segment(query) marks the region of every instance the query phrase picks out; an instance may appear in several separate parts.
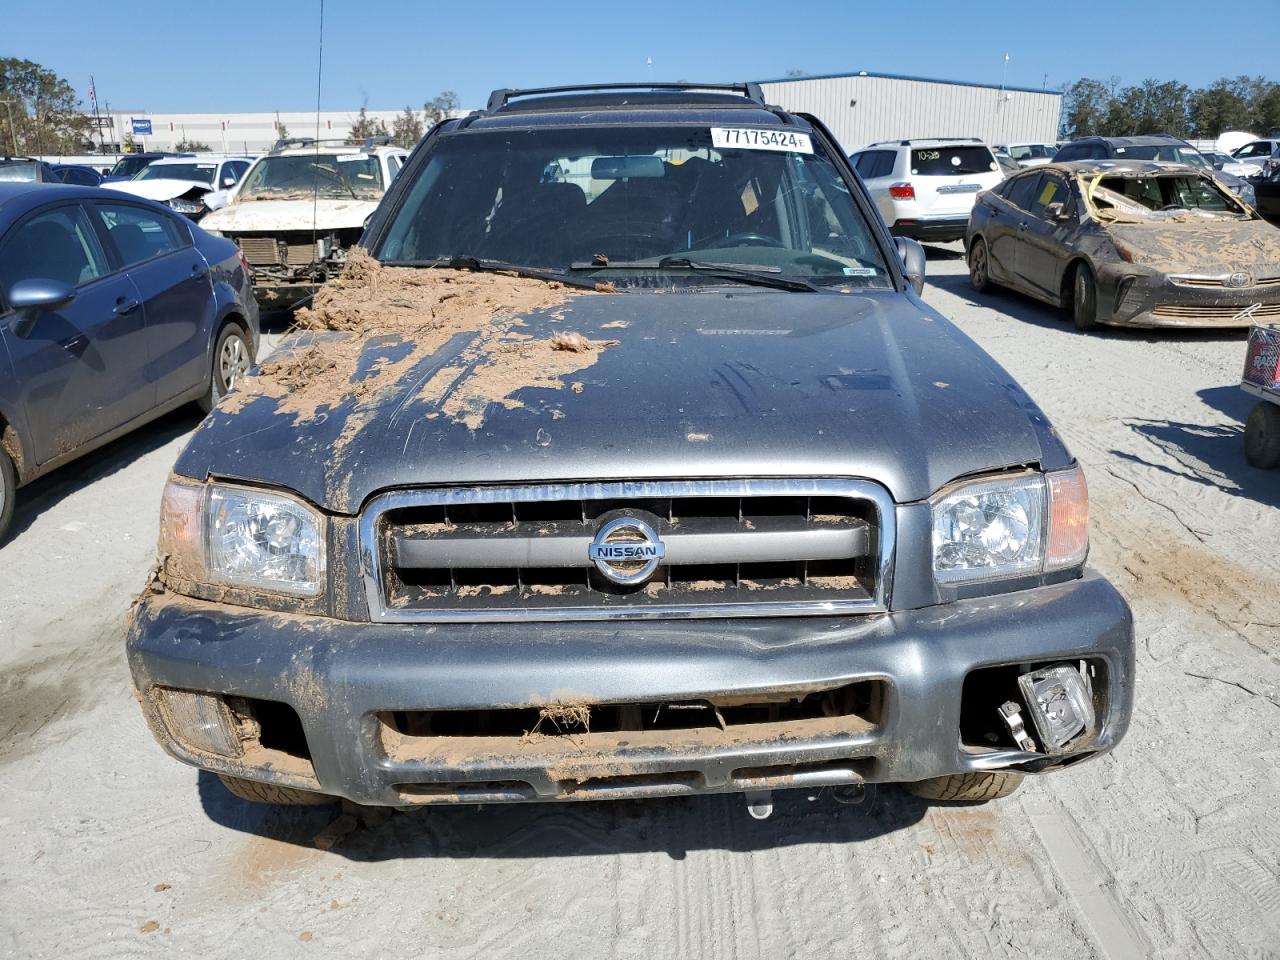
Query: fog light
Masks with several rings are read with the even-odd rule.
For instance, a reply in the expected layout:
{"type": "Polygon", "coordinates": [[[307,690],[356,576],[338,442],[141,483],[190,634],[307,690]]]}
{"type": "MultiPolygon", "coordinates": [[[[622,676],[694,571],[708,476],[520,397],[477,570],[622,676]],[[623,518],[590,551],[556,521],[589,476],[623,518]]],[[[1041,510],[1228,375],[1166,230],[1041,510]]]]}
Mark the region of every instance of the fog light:
{"type": "Polygon", "coordinates": [[[170,731],[177,740],[195,750],[230,757],[240,757],[244,751],[235,730],[230,711],[220,697],[204,693],[167,689],[159,689],[160,700],[170,731]]]}
{"type": "Polygon", "coordinates": [[[1049,753],[1060,753],[1068,743],[1082,732],[1094,730],[1095,718],[1090,687],[1087,680],[1075,667],[1063,664],[1034,671],[1020,676],[1018,682],[1041,740],[1049,753]]]}

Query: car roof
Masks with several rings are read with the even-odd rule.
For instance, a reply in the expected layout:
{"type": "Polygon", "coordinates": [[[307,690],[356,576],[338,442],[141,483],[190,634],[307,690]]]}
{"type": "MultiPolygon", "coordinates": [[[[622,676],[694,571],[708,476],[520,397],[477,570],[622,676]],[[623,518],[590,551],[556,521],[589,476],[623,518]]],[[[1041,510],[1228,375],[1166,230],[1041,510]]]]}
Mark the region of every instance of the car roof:
{"type": "Polygon", "coordinates": [[[32,181],[12,182],[0,180],[0,222],[20,215],[28,210],[53,200],[117,200],[149,206],[173,215],[172,211],[166,206],[135,195],[113,190],[106,186],[101,187],[32,181]]]}
{"type": "Polygon", "coordinates": [[[1172,144],[1191,146],[1187,141],[1169,134],[1148,134],[1119,137],[1110,137],[1098,135],[1080,138],[1070,142],[1066,145],[1077,143],[1101,142],[1120,147],[1141,146],[1156,146],[1172,144]]]}
{"type": "Polygon", "coordinates": [[[1027,173],[1039,173],[1056,171],[1070,176],[1097,173],[1145,175],[1191,173],[1199,174],[1203,172],[1199,168],[1184,164],[1162,161],[1116,158],[1112,159],[1092,159],[1059,161],[1028,168],[1027,173]]]}

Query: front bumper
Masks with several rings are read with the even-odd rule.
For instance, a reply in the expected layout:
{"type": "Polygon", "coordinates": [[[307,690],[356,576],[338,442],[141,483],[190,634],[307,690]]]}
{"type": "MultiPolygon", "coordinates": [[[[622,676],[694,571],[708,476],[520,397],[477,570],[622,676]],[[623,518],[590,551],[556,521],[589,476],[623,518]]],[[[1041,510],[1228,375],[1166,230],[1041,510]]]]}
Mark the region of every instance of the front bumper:
{"type": "Polygon", "coordinates": [[[419,802],[593,799],[770,789],[840,783],[915,781],[954,773],[1011,768],[1035,772],[1112,749],[1127,730],[1133,699],[1133,628],[1128,605],[1106,580],[1091,574],[1079,580],[1009,594],[875,616],[728,620],[423,625],[359,623],[241,609],[166,594],[141,602],[128,639],[128,659],[153,733],[170,755],[208,770],[346,797],[358,803],[403,806],[419,802]],[[482,749],[483,739],[457,741],[436,754],[388,742],[382,719],[387,711],[495,709],[572,701],[590,703],[676,701],[829,688],[871,679],[885,692],[875,723],[843,728],[837,723],[780,730],[768,723],[769,736],[677,734],[656,743],[652,737],[559,736],[521,740],[504,753],[482,749]],[[1106,664],[1095,736],[1066,758],[1006,749],[973,750],[960,744],[961,695],[966,675],[981,667],[1083,658],[1106,664]],[[156,686],[288,703],[301,719],[310,761],[250,764],[197,752],[175,738],[156,703],[156,686]]]}
{"type": "Polygon", "coordinates": [[[937,242],[951,241],[964,238],[967,231],[969,216],[965,215],[926,216],[897,219],[889,229],[892,235],[937,242]]]}
{"type": "Polygon", "coordinates": [[[453,626],[381,625],[264,613],[165,594],[142,600],[128,640],[128,659],[153,733],[170,755],[212,771],[339,795],[363,804],[398,805],[451,801],[604,799],[866,782],[918,781],[947,774],[1010,768],[1038,771],[1111,749],[1125,733],[1133,703],[1133,622],[1123,598],[1101,576],[1016,593],[870,617],[660,622],[475,623],[453,626]],[[842,731],[839,724],[786,731],[767,723],[772,735],[672,736],[665,742],[614,735],[607,751],[584,735],[525,740],[504,754],[456,743],[437,755],[389,745],[381,717],[391,710],[508,708],[547,703],[685,700],[777,690],[821,690],[860,680],[876,680],[885,692],[877,722],[842,731]],[[960,749],[960,708],[965,676],[979,667],[1081,659],[1105,662],[1096,736],[1072,755],[1056,757],[1007,749],[960,749]],[[311,762],[254,764],[198,753],[174,738],[156,705],[156,685],[288,703],[300,717],[311,762]]]}
{"type": "Polygon", "coordinates": [[[1107,266],[1103,270],[1101,295],[1110,307],[1110,315],[1098,319],[1117,326],[1207,328],[1247,328],[1258,322],[1273,322],[1280,317],[1280,282],[1241,287],[1201,286],[1177,282],[1163,275],[1135,274],[1121,266],[1107,266]],[[1253,313],[1245,312],[1251,307],[1255,308],[1253,313]]]}

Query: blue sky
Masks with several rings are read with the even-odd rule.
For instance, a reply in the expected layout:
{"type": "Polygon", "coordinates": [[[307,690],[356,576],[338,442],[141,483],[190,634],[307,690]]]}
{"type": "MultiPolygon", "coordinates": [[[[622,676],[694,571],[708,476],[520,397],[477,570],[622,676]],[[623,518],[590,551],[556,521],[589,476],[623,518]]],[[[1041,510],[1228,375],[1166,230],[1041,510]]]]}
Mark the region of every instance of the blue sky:
{"type": "MultiPolygon", "coordinates": [[[[1224,75],[1276,74],[1280,29],[1274,17],[1259,16],[1251,29],[1222,27],[1203,0],[1164,0],[1160,5],[1113,3],[1092,30],[1084,7],[992,2],[762,2],[545,2],[391,3],[366,0],[326,0],[322,106],[331,110],[416,106],[445,88],[457,91],[464,107],[481,106],[491,87],[612,80],[769,79],[798,68],[812,74],[865,70],[999,84],[1007,51],[1009,85],[1058,88],[1080,76],[1175,79],[1196,87],[1224,75]]],[[[29,58],[57,71],[84,96],[92,72],[100,99],[117,109],[159,112],[222,112],[314,109],[319,0],[219,0],[212,2],[62,0],[46,14],[20,0],[11,0],[29,15],[1,14],[0,55],[29,58]]]]}

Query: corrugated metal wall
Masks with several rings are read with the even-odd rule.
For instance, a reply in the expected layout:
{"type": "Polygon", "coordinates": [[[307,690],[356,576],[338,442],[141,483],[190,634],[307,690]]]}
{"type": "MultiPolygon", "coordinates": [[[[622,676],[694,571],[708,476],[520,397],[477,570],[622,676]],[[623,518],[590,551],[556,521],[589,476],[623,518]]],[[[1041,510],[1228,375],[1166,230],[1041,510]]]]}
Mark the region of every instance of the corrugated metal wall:
{"type": "Polygon", "coordinates": [[[871,142],[898,138],[968,136],[978,137],[991,144],[1018,142],[1053,142],[1057,139],[1062,99],[1060,94],[933,81],[869,75],[803,78],[762,84],[767,101],[793,111],[815,114],[827,125],[849,152],[871,142]]]}

